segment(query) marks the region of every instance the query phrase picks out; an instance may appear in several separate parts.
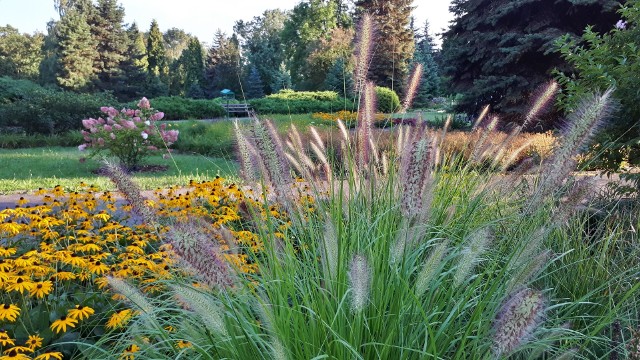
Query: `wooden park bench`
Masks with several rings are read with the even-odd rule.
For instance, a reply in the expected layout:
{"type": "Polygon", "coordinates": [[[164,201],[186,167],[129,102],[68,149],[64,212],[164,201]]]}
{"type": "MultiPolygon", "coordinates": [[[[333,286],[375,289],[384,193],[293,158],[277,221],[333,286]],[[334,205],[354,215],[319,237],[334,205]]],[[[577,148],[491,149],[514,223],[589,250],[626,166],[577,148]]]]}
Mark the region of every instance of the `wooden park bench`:
{"type": "Polygon", "coordinates": [[[236,104],[221,104],[221,105],[227,112],[227,116],[231,115],[232,114],[244,114],[249,115],[252,111],[251,107],[249,104],[245,103],[238,103],[236,104]]]}

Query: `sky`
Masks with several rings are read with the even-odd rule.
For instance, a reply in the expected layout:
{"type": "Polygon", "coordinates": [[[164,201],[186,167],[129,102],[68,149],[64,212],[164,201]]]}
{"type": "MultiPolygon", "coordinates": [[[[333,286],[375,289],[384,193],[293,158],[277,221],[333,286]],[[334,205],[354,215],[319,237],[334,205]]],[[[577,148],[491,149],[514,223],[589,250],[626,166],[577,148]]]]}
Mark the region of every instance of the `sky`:
{"type": "MultiPolygon", "coordinates": [[[[118,0],[125,10],[125,23],[131,23],[136,22],[141,30],[148,30],[152,19],[156,18],[162,31],[175,27],[181,29],[198,37],[200,41],[210,43],[217,28],[230,35],[236,20],[249,20],[262,14],[265,10],[279,8],[285,10],[291,9],[301,0],[183,0],[173,1],[151,0],[118,0]]],[[[0,0],[0,26],[10,25],[16,28],[21,32],[31,33],[37,31],[45,32],[47,22],[52,19],[59,19],[52,0],[0,0]]],[[[432,35],[438,33],[447,26],[452,17],[448,11],[450,0],[414,0],[416,24],[420,28],[426,19],[430,21],[432,35]]]]}

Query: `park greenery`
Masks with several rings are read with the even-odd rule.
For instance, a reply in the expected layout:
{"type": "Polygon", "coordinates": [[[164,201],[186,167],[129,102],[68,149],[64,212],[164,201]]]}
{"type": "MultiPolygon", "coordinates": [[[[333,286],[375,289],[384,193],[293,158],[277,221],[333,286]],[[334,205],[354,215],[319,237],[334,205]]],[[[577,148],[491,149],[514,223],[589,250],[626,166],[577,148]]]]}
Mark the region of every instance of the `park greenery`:
{"type": "Polygon", "coordinates": [[[60,19],[49,23],[47,33],[25,34],[9,25],[0,28],[0,194],[12,192],[14,203],[0,207],[0,359],[538,359],[640,359],[640,251],[639,226],[640,100],[638,96],[640,1],[550,0],[535,1],[453,0],[450,7],[455,16],[438,49],[428,24],[416,25],[411,16],[412,0],[302,0],[291,10],[271,9],[249,20],[238,20],[229,36],[218,29],[209,45],[178,28],[163,31],[154,19],[147,32],[123,21],[125,9],[115,0],[54,0],[60,19]],[[631,182],[596,183],[579,170],[598,170],[631,182]],[[248,104],[247,115],[229,119],[226,104],[248,104]]]}

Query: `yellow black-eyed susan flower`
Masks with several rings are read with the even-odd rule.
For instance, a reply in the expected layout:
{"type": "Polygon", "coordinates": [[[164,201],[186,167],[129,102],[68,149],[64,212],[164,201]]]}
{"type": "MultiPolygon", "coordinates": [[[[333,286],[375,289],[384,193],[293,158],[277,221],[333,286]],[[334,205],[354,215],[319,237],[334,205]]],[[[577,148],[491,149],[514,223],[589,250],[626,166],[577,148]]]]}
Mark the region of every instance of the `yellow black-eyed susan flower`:
{"type": "Polygon", "coordinates": [[[126,309],[119,312],[114,313],[107,322],[106,327],[110,329],[116,329],[121,327],[127,324],[134,314],[131,309],[126,309]]]}
{"type": "Polygon", "coordinates": [[[15,321],[17,317],[20,313],[20,308],[17,306],[12,304],[6,303],[1,305],[0,308],[0,320],[5,320],[5,319],[11,322],[15,321]]]}
{"type": "Polygon", "coordinates": [[[9,345],[14,346],[15,344],[15,340],[10,338],[6,331],[0,331],[0,343],[2,346],[6,346],[9,345]]]}
{"type": "Polygon", "coordinates": [[[75,308],[69,309],[67,315],[71,318],[78,320],[82,320],[89,317],[90,315],[94,314],[95,310],[90,307],[81,305],[76,305],[75,308]]]}
{"type": "Polygon", "coordinates": [[[43,342],[44,339],[38,335],[30,335],[25,343],[25,345],[29,347],[30,349],[34,350],[42,346],[43,342]]]}
{"type": "Polygon", "coordinates": [[[63,354],[59,352],[48,352],[40,355],[33,359],[36,360],[53,360],[51,359],[59,360],[63,360],[63,354]]]}
{"type": "Polygon", "coordinates": [[[50,327],[52,331],[55,331],[56,333],[65,332],[67,331],[67,327],[73,328],[78,322],[77,320],[66,316],[62,316],[61,318],[53,322],[50,327]]]}
{"type": "Polygon", "coordinates": [[[47,280],[35,283],[33,287],[30,290],[30,294],[38,298],[43,298],[51,292],[53,288],[53,284],[51,281],[47,280]]]}

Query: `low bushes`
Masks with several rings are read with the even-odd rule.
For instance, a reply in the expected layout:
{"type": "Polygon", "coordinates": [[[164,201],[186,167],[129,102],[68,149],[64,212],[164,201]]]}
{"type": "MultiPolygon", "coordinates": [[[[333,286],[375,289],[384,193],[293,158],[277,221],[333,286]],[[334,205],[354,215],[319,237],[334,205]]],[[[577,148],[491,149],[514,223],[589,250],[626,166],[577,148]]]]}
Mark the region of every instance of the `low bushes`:
{"type": "Polygon", "coordinates": [[[57,134],[80,129],[82,118],[96,117],[100,115],[100,106],[117,104],[117,100],[108,94],[80,94],[44,88],[32,83],[4,78],[0,82],[0,105],[0,128],[7,127],[18,127],[30,134],[57,134]]]}
{"type": "Polygon", "coordinates": [[[383,87],[377,87],[375,88],[377,100],[377,108],[378,112],[385,113],[392,113],[398,111],[400,107],[400,101],[398,95],[391,89],[383,87]]]}
{"type": "MultiPolygon", "coordinates": [[[[211,100],[193,99],[178,97],[158,97],[151,100],[155,109],[165,113],[165,120],[172,120],[195,119],[208,119],[225,116],[226,113],[223,107],[211,100]]],[[[130,107],[135,106],[130,104],[130,107]]]]}
{"type": "Polygon", "coordinates": [[[180,141],[176,142],[173,147],[178,151],[203,155],[218,157],[232,157],[234,153],[234,142],[231,122],[219,122],[214,125],[205,122],[188,121],[175,124],[169,124],[167,129],[178,129],[181,135],[180,141]]]}
{"type": "Polygon", "coordinates": [[[23,133],[0,133],[0,148],[5,149],[15,149],[41,147],[75,147],[80,145],[83,141],[83,135],[78,131],[74,131],[66,132],[66,133],[54,135],[34,134],[30,135],[23,133]]]}

